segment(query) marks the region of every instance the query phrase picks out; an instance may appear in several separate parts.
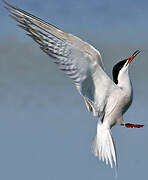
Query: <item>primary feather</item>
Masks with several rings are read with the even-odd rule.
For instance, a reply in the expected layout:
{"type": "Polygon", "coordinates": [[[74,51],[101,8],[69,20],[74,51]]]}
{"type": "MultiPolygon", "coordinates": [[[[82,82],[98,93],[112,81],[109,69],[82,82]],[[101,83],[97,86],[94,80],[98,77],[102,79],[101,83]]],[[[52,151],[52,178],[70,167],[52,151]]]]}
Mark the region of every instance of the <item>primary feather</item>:
{"type": "Polygon", "coordinates": [[[45,53],[54,58],[54,62],[58,65],[60,69],[66,73],[74,82],[79,92],[83,98],[89,111],[93,111],[94,116],[98,116],[102,124],[98,123],[97,135],[94,141],[94,154],[102,159],[106,161],[107,164],[109,161],[112,167],[112,156],[116,166],[116,154],[114,145],[108,124],[104,127],[103,120],[104,116],[108,116],[115,108],[118,102],[118,98],[116,98],[116,94],[117,90],[120,94],[120,89],[116,85],[108,76],[104,71],[104,68],[101,56],[98,50],[89,44],[83,41],[79,38],[69,33],[64,32],[56,27],[30,14],[23,10],[11,5],[3,0],[3,2],[7,5],[6,9],[13,15],[10,16],[20,24],[18,26],[27,31],[27,33],[34,41],[38,43],[40,47],[45,53]]]}

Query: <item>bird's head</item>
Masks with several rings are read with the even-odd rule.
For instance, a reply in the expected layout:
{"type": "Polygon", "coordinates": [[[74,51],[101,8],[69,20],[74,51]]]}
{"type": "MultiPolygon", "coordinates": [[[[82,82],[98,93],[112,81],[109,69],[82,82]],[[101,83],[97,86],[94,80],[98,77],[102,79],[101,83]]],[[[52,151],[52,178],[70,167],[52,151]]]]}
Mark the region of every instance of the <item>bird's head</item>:
{"type": "Polygon", "coordinates": [[[129,65],[133,60],[140,52],[138,49],[137,51],[136,51],[130,56],[126,59],[123,60],[117,63],[113,68],[112,72],[113,76],[113,81],[114,79],[115,84],[118,84],[118,80],[119,74],[124,74],[128,69],[129,65]]]}

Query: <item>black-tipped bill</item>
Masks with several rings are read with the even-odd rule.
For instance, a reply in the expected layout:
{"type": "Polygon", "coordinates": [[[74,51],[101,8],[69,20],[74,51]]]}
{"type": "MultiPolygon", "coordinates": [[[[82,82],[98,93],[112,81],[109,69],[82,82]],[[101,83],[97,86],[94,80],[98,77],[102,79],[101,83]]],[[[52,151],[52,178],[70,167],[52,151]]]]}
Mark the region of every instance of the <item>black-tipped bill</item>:
{"type": "Polygon", "coordinates": [[[128,59],[127,65],[131,63],[134,58],[140,53],[140,50],[138,50],[134,52],[128,59]]]}

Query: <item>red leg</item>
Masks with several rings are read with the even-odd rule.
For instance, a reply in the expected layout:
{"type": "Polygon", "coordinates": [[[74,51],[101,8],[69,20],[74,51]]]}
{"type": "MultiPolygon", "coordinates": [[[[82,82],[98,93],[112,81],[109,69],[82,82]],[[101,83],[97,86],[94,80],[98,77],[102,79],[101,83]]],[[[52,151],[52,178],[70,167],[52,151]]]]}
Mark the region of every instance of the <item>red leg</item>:
{"type": "Polygon", "coordinates": [[[139,124],[135,124],[128,123],[124,124],[121,124],[127,128],[140,128],[144,126],[145,125],[139,124]]]}

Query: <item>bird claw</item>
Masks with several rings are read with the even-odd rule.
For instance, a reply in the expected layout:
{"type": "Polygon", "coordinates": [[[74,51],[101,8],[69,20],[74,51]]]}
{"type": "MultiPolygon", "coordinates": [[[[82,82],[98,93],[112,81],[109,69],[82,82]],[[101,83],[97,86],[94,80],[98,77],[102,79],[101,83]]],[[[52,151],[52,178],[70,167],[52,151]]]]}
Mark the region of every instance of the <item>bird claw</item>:
{"type": "Polygon", "coordinates": [[[144,126],[145,125],[139,124],[135,124],[128,123],[124,124],[121,124],[127,128],[140,128],[144,126]]]}

